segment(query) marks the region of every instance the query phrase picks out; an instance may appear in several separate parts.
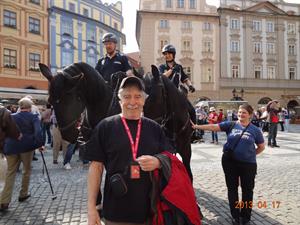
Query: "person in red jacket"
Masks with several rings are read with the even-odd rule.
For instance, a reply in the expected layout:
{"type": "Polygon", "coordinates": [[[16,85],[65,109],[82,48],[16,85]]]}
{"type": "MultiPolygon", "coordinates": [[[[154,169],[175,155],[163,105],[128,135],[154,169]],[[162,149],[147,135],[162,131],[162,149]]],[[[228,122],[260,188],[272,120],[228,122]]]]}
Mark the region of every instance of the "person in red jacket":
{"type": "Polygon", "coordinates": [[[267,105],[267,110],[269,114],[269,127],[268,142],[268,146],[272,147],[279,147],[281,146],[277,145],[276,139],[277,133],[277,128],[279,120],[278,113],[281,111],[280,104],[277,100],[273,100],[275,101],[270,101],[267,105]]]}

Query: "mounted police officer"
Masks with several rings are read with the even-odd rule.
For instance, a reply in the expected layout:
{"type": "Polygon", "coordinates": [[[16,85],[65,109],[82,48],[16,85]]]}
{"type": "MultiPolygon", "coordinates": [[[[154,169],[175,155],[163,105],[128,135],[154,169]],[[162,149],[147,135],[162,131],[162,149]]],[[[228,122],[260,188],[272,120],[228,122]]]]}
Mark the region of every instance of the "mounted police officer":
{"type": "Polygon", "coordinates": [[[107,55],[102,58],[98,61],[95,69],[99,72],[108,83],[111,83],[111,76],[112,74],[120,71],[125,72],[126,72],[127,76],[131,76],[132,74],[132,68],[130,65],[127,57],[121,53],[116,49],[118,41],[116,35],[112,33],[105,33],[102,39],[102,43],[103,43],[106,49],[107,55]]]}
{"type": "Polygon", "coordinates": [[[159,70],[163,75],[168,77],[174,84],[178,89],[180,87],[180,83],[184,83],[188,86],[189,90],[192,94],[195,90],[195,89],[192,84],[188,77],[185,73],[182,66],[179,64],[175,62],[175,60],[176,50],[174,46],[170,44],[168,44],[163,47],[162,52],[166,61],[166,63],[159,66],[159,70]]]}

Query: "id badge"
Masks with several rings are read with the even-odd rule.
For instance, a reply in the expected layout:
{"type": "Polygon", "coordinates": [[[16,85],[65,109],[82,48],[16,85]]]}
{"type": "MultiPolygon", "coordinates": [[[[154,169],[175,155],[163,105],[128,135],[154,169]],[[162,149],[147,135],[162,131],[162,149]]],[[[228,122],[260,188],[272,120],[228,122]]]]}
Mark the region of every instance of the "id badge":
{"type": "Polygon", "coordinates": [[[137,162],[133,162],[130,166],[130,175],[131,179],[139,179],[140,177],[140,167],[138,163],[137,162]]]}

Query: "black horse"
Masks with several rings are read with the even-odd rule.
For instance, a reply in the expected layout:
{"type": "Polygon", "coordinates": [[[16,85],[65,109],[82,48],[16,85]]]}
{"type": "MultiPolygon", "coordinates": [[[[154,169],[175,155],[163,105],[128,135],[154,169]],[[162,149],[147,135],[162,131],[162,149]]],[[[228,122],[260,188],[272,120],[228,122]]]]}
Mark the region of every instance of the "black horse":
{"type": "MultiPolygon", "coordinates": [[[[54,77],[49,68],[43,64],[39,64],[41,73],[49,80],[49,102],[53,105],[58,124],[63,138],[70,142],[75,142],[78,137],[79,132],[76,128],[76,124],[82,113],[84,113],[84,119],[81,128],[85,141],[89,140],[90,132],[104,117],[116,114],[120,112],[117,96],[118,85],[121,83],[119,78],[126,76],[121,72],[116,75],[116,79],[111,79],[116,82],[112,86],[106,83],[105,81],[94,68],[85,63],[75,63],[58,72],[54,77]]],[[[168,78],[159,75],[158,69],[152,65],[152,74],[144,77],[146,91],[149,96],[145,102],[144,111],[145,116],[155,120],[162,125],[165,130],[167,135],[172,141],[176,147],[191,178],[192,180],[192,175],[190,166],[191,152],[190,138],[192,131],[187,106],[187,100],[175,87],[168,78]]]]}

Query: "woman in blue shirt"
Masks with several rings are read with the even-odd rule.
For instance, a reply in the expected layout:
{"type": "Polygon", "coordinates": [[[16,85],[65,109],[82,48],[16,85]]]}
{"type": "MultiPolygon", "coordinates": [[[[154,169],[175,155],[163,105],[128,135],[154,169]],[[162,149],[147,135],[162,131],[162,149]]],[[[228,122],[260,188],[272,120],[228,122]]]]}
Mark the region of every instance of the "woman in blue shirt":
{"type": "Polygon", "coordinates": [[[242,224],[246,225],[250,224],[253,199],[253,191],[255,183],[255,178],[257,170],[256,155],[262,152],[265,148],[263,134],[255,125],[251,124],[251,120],[253,112],[253,108],[248,104],[244,104],[239,107],[238,114],[238,121],[234,122],[228,122],[228,121],[217,124],[201,125],[193,125],[193,129],[198,129],[214,131],[223,131],[227,133],[227,141],[223,147],[222,165],[225,176],[225,179],[228,191],[228,199],[232,217],[232,221],[234,225],[238,225],[240,221],[240,216],[242,219],[242,224]],[[242,192],[242,201],[239,203],[238,192],[239,179],[240,177],[242,192]]]}

